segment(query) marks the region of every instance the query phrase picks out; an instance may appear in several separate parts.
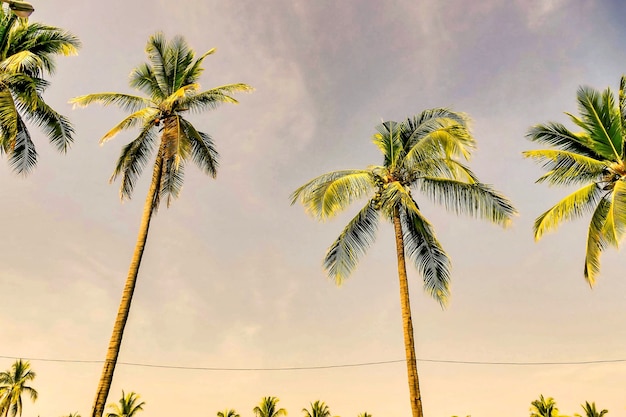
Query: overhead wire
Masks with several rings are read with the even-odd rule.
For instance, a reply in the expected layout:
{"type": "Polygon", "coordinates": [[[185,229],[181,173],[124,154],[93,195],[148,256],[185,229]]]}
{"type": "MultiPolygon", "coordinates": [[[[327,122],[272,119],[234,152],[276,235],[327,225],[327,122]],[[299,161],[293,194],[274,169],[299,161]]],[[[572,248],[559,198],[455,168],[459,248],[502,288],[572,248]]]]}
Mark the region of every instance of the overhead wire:
{"type": "MultiPolygon", "coordinates": [[[[193,366],[169,365],[118,361],[116,365],[153,368],[187,370],[210,371],[291,371],[314,370],[371,366],[401,363],[406,361],[403,359],[393,360],[338,364],[330,365],[306,366],[278,367],[215,367],[193,366]]],[[[573,365],[587,365],[626,362],[626,359],[612,359],[592,360],[570,361],[547,361],[543,362],[523,361],[482,361],[452,360],[417,358],[417,361],[431,363],[473,365],[500,366],[550,366],[573,365]]],[[[66,363],[86,363],[88,364],[105,363],[101,360],[89,360],[23,357],[6,356],[0,355],[1,359],[19,359],[31,361],[66,363]]]]}

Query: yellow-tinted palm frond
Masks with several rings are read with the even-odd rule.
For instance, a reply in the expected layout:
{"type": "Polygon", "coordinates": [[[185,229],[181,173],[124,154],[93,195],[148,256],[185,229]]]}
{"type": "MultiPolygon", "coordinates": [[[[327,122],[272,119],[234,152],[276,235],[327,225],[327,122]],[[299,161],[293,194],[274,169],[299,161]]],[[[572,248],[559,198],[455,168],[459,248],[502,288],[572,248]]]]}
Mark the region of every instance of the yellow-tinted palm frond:
{"type": "Polygon", "coordinates": [[[606,247],[608,242],[604,233],[605,225],[610,206],[608,199],[600,199],[596,208],[593,213],[590,223],[587,240],[587,246],[585,259],[584,276],[590,286],[594,285],[600,270],[600,254],[606,247]]]}
{"type": "Polygon", "coordinates": [[[468,183],[453,179],[428,177],[420,178],[419,186],[422,192],[438,204],[442,204],[446,209],[458,214],[462,213],[474,217],[484,219],[504,227],[508,226],[517,212],[510,201],[487,184],[477,183],[468,183]]]}
{"type": "Polygon", "coordinates": [[[43,66],[41,57],[31,51],[25,50],[12,55],[8,57],[0,62],[0,71],[7,73],[17,73],[26,72],[31,73],[36,72],[37,69],[43,66]]]}
{"type": "Polygon", "coordinates": [[[432,226],[422,214],[410,196],[403,197],[404,207],[400,210],[405,250],[406,255],[413,263],[423,277],[424,290],[443,307],[447,305],[450,293],[451,267],[450,259],[437,239],[432,226]]]}
{"type": "Polygon", "coordinates": [[[163,110],[172,110],[177,102],[181,102],[185,97],[194,92],[199,88],[199,84],[191,84],[185,85],[180,88],[160,103],[159,107],[163,110]]]}
{"type": "Polygon", "coordinates": [[[100,140],[101,145],[111,139],[120,132],[125,129],[131,128],[135,126],[139,123],[144,123],[148,121],[156,118],[159,113],[158,109],[151,107],[146,107],[133,113],[125,118],[119,123],[105,134],[100,140]]]}
{"type": "Polygon", "coordinates": [[[297,200],[301,202],[309,214],[321,220],[324,220],[335,215],[344,209],[352,202],[367,195],[374,188],[374,176],[370,170],[345,170],[341,171],[336,171],[324,174],[310,181],[296,190],[291,196],[291,202],[292,206],[297,200]]]}
{"type": "Polygon", "coordinates": [[[400,124],[392,121],[387,121],[377,126],[376,129],[378,133],[374,134],[372,140],[382,153],[385,159],[384,165],[388,168],[393,169],[397,164],[404,152],[401,139],[402,129],[400,124]]]}
{"type": "Polygon", "coordinates": [[[344,279],[348,278],[356,267],[360,258],[374,242],[378,225],[379,213],[374,207],[374,203],[370,201],[365,206],[347,225],[336,240],[329,248],[326,253],[324,260],[324,267],[330,277],[334,280],[337,285],[341,285],[344,279]]]}
{"type": "Polygon", "coordinates": [[[98,93],[85,95],[72,98],[69,102],[75,106],[73,107],[85,107],[94,103],[99,103],[104,106],[113,105],[119,106],[122,110],[129,111],[136,111],[144,107],[155,106],[155,104],[149,99],[138,96],[120,93],[105,92],[103,93],[98,93]]]}
{"type": "Polygon", "coordinates": [[[534,227],[535,240],[539,240],[545,232],[556,229],[561,222],[571,220],[578,218],[584,214],[592,211],[601,198],[602,190],[595,184],[593,183],[579,189],[566,197],[541,215],[535,220],[534,227]]]}
{"type": "Polygon", "coordinates": [[[622,239],[626,228],[626,181],[620,180],[615,182],[614,187],[611,193],[610,199],[608,199],[609,205],[606,218],[602,232],[608,243],[617,248],[622,239]]]}
{"type": "Polygon", "coordinates": [[[598,178],[599,176],[606,167],[606,163],[597,159],[570,151],[550,149],[545,149],[541,150],[534,150],[523,152],[524,157],[532,159],[541,163],[544,169],[549,171],[537,180],[537,183],[546,182],[552,185],[565,185],[587,183],[598,178]]]}

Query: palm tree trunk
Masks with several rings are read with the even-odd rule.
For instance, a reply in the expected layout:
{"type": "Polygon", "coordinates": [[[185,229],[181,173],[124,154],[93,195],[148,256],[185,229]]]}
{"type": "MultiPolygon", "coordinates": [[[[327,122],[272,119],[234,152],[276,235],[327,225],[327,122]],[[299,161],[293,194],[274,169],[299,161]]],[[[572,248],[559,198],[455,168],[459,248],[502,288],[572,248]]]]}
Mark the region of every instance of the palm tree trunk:
{"type": "Polygon", "coordinates": [[[403,236],[399,212],[399,208],[395,207],[393,217],[397,254],[401,307],[406,359],[412,414],[413,417],[423,417],[422,405],[416,361],[414,337],[411,314],[407,275],[405,257],[403,236]]]}
{"type": "Polygon", "coordinates": [[[102,417],[103,412],[110,389],[118,357],[124,330],[127,321],[141,261],[147,239],[151,218],[155,208],[162,175],[163,147],[161,145],[154,166],[152,180],[144,206],[141,223],[135,248],[113,330],[109,345],[92,412],[92,417],[102,417]]]}

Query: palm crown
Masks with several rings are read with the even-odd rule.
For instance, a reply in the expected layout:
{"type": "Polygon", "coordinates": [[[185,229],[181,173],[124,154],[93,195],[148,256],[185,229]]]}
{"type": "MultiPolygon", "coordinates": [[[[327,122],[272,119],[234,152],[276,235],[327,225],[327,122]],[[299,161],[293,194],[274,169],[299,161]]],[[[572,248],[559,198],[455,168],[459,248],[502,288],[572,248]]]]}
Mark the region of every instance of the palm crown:
{"type": "Polygon", "coordinates": [[[38,398],[38,392],[33,388],[27,384],[33,381],[36,376],[35,372],[31,370],[29,361],[16,360],[9,371],[0,372],[0,415],[6,417],[10,415],[14,417],[22,415],[22,394],[28,393],[33,402],[38,398]]]}
{"type": "Polygon", "coordinates": [[[146,47],[149,63],[144,63],[130,73],[130,85],[145,93],[147,97],[118,93],[100,93],[81,96],[72,100],[76,105],[83,106],[96,102],[106,105],[115,104],[132,113],[107,132],[101,140],[102,144],[123,130],[139,125],[140,135],[123,148],[112,176],[111,181],[121,175],[121,198],[130,198],[137,179],[157,146],[157,168],[155,172],[160,183],[152,207],[157,208],[161,197],[166,196],[168,206],[173,198],[177,197],[182,186],[185,162],[191,159],[204,172],[214,177],[217,173],[218,155],[210,136],[196,129],[183,115],[188,112],[197,112],[214,108],[222,103],[238,103],[230,94],[239,91],[250,91],[251,87],[245,84],[229,84],[201,92],[198,80],[203,70],[201,65],[204,59],[216,50],[212,49],[197,58],[181,36],[167,42],[161,32],[150,37],[146,47]],[[156,134],[161,132],[160,145],[156,140],[156,134]]]}
{"type": "Polygon", "coordinates": [[[374,241],[380,215],[392,221],[397,214],[401,221],[405,250],[424,278],[425,290],[444,305],[449,295],[450,261],[436,237],[429,221],[425,218],[411,192],[417,190],[456,213],[462,212],[474,216],[483,217],[504,226],[508,224],[515,210],[509,202],[487,185],[480,183],[474,173],[459,160],[469,158],[476,143],[468,129],[466,116],[443,108],[437,108],[425,111],[401,123],[389,121],[377,126],[373,141],[383,155],[384,163],[364,169],[336,171],[321,175],[296,190],[292,195],[292,204],[300,200],[309,214],[322,220],[334,216],[357,199],[367,197],[367,203],[345,228],[326,253],[324,265],[329,275],[339,284],[354,270],[360,257],[374,241]]]}
{"type": "Polygon", "coordinates": [[[624,92],[626,85],[626,77],[621,77],[618,101],[608,87],[601,93],[589,87],[580,87],[577,94],[579,117],[566,113],[581,132],[574,133],[560,123],[550,122],[532,127],[527,136],[530,140],[540,143],[550,145],[552,149],[533,150],[524,152],[524,156],[539,161],[547,172],[536,181],[550,185],[567,186],[572,185],[580,187],[538,217],[534,225],[535,240],[540,239],[545,232],[556,229],[561,222],[578,218],[586,214],[592,214],[588,232],[584,276],[589,284],[593,285],[600,270],[600,253],[608,246],[618,247],[626,229],[626,96],[624,92]]]}
{"type": "Polygon", "coordinates": [[[42,129],[53,145],[61,152],[65,152],[73,141],[74,130],[68,119],[58,113],[45,102],[42,95],[49,84],[43,77],[54,72],[55,68],[54,56],[59,55],[69,55],[76,54],[80,43],[77,37],[66,31],[38,23],[30,23],[0,6],[0,153],[6,153],[9,158],[9,164],[16,173],[28,174],[37,164],[37,152],[26,123],[33,123],[42,129]]]}

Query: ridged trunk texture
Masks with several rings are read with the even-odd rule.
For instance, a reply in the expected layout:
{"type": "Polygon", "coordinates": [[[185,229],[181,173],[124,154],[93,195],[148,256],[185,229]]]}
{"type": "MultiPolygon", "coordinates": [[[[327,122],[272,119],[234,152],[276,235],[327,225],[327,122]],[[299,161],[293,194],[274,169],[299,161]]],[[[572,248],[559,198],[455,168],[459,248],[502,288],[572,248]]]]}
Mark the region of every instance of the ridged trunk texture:
{"type": "Polygon", "coordinates": [[[160,185],[162,173],[162,155],[163,147],[161,146],[154,165],[152,180],[144,206],[141,223],[135,248],[114,326],[105,361],[102,374],[100,379],[92,412],[92,417],[102,417],[111,385],[121,345],[124,329],[128,318],[139,269],[147,239],[151,218],[155,208],[155,203],[160,185]]]}
{"type": "Polygon", "coordinates": [[[412,416],[415,417],[423,417],[422,405],[417,368],[415,351],[414,336],[412,322],[406,266],[403,235],[399,212],[397,206],[394,210],[393,219],[397,252],[398,273],[399,277],[400,296],[406,359],[412,416]]]}

